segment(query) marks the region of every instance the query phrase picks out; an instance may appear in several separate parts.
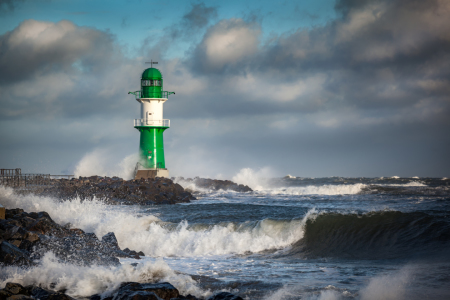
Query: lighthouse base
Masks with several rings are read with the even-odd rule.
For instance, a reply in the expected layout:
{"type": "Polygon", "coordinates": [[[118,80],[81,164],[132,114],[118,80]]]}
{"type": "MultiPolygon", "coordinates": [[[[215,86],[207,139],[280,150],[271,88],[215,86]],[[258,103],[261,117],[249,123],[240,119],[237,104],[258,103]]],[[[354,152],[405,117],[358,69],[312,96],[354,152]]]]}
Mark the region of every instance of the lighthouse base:
{"type": "Polygon", "coordinates": [[[151,169],[146,169],[139,165],[136,169],[134,179],[140,179],[142,178],[147,179],[151,178],[162,177],[169,178],[169,171],[170,170],[161,168],[151,169]]]}

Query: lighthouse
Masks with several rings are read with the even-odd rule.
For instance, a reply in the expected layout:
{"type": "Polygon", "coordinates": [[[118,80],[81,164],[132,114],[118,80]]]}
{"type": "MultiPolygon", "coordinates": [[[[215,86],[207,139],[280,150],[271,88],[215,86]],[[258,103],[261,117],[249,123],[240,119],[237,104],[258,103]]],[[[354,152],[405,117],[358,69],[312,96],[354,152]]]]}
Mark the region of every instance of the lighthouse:
{"type": "Polygon", "coordinates": [[[163,105],[168,100],[168,96],[176,93],[172,92],[163,91],[163,77],[160,71],[152,66],[158,63],[152,61],[150,68],[145,69],[141,76],[140,91],[130,92],[128,94],[134,94],[136,99],[140,103],[141,109],[140,119],[134,119],[134,127],[140,132],[139,155],[139,161],[137,162],[134,175],[135,179],[161,177],[169,177],[169,172],[165,165],[163,135],[164,131],[170,127],[170,120],[163,118],[163,105]]]}

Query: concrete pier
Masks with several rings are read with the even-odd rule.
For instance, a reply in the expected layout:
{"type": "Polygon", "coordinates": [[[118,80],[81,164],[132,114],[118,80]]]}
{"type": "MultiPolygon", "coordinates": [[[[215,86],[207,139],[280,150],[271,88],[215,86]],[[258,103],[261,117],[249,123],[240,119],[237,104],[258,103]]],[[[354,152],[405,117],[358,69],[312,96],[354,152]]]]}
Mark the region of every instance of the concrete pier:
{"type": "Polygon", "coordinates": [[[135,178],[133,179],[139,179],[143,178],[145,179],[158,177],[162,177],[169,178],[169,171],[166,169],[137,169],[135,174],[135,178]]]}

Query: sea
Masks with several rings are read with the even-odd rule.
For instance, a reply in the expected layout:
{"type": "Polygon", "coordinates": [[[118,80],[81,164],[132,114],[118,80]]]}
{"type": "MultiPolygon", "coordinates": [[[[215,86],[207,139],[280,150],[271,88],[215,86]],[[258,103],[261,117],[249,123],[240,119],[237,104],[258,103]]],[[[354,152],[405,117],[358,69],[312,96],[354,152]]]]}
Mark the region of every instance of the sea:
{"type": "Polygon", "coordinates": [[[46,254],[37,267],[23,269],[16,267],[0,267],[0,288],[8,282],[17,282],[24,285],[36,284],[57,290],[64,289],[72,297],[79,299],[98,293],[106,297],[124,281],[151,282],[170,282],[184,295],[190,294],[204,298],[222,291],[227,291],[246,299],[286,300],[291,299],[320,299],[324,300],[345,299],[450,299],[450,178],[402,178],[398,177],[360,178],[331,177],[325,178],[307,178],[288,175],[282,178],[255,178],[252,183],[253,192],[217,191],[199,188],[192,182],[179,178],[174,180],[193,192],[197,199],[185,204],[150,206],[118,206],[106,205],[99,199],[84,202],[77,198],[62,202],[56,199],[31,195],[19,196],[11,189],[0,187],[0,203],[9,208],[19,207],[29,211],[47,211],[56,222],[95,233],[99,238],[109,232],[114,232],[121,247],[144,252],[146,256],[141,260],[121,259],[121,266],[112,267],[71,265],[62,263],[51,253],[46,254]]]}

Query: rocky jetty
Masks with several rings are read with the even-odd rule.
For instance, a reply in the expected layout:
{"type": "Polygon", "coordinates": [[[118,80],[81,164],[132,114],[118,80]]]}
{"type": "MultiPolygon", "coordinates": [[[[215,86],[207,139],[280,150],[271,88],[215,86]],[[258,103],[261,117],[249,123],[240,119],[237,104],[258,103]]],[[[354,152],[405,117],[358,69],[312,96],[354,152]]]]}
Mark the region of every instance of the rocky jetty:
{"type": "Polygon", "coordinates": [[[185,180],[183,177],[179,177],[174,180],[180,182],[191,183],[195,184],[199,188],[208,189],[214,191],[222,190],[227,191],[225,190],[230,190],[238,192],[251,192],[253,191],[248,185],[238,184],[229,180],[222,180],[202,178],[196,177],[193,179],[189,178],[185,180]]]}
{"type": "MultiPolygon", "coordinates": [[[[6,210],[5,219],[0,219],[0,267],[11,265],[25,267],[38,267],[39,259],[46,253],[50,251],[54,253],[57,259],[62,262],[85,266],[96,265],[121,265],[117,257],[124,257],[138,259],[145,254],[127,249],[121,250],[113,231],[98,239],[94,233],[87,233],[80,229],[70,227],[70,225],[62,226],[54,222],[47,212],[25,212],[20,208],[6,210]]],[[[153,283],[123,282],[116,291],[108,292],[110,296],[102,299],[109,300],[201,300],[193,295],[182,296],[174,286],[167,282],[153,283]]],[[[30,299],[49,300],[75,300],[67,294],[65,290],[58,291],[45,289],[40,286],[29,285],[25,287],[17,283],[8,282],[0,292],[0,300],[26,300],[30,299]]],[[[206,300],[242,300],[241,297],[225,292],[221,292],[210,297],[206,300]]],[[[86,298],[92,300],[102,300],[101,296],[97,294],[86,298]]],[[[54,283],[49,282],[48,286],[52,287],[54,283]]]]}
{"type": "Polygon", "coordinates": [[[104,236],[99,240],[94,233],[85,233],[83,230],[59,225],[52,220],[48,213],[44,212],[35,212],[29,213],[25,212],[21,209],[6,209],[6,218],[0,221],[0,263],[4,265],[33,265],[46,253],[52,251],[60,261],[80,265],[120,265],[118,257],[126,257],[138,259],[145,253],[128,250],[130,249],[121,250],[118,244],[114,233],[110,232],[104,236]]]}
{"type": "MultiPolygon", "coordinates": [[[[191,295],[183,296],[179,292],[174,286],[166,282],[150,284],[149,283],[125,282],[108,297],[102,299],[104,300],[201,300],[196,297],[191,295]]],[[[73,298],[65,294],[65,291],[55,291],[47,290],[37,286],[30,285],[25,287],[17,283],[7,283],[4,289],[0,289],[0,300],[26,300],[30,299],[47,300],[73,300],[73,298]]],[[[222,292],[208,298],[207,300],[243,300],[242,298],[227,292],[222,292]]],[[[93,295],[87,298],[93,300],[99,300],[103,298],[99,295],[93,295]]]]}
{"type": "Polygon", "coordinates": [[[126,180],[116,177],[108,177],[93,176],[89,177],[80,177],[77,179],[55,179],[51,180],[51,185],[40,189],[32,190],[36,195],[52,196],[61,199],[70,199],[74,197],[79,197],[82,199],[91,199],[95,197],[99,199],[103,199],[109,204],[126,204],[130,205],[137,204],[141,205],[164,204],[186,203],[196,199],[190,192],[184,190],[182,186],[177,183],[174,183],[171,179],[158,177],[153,179],[126,180]]]}

